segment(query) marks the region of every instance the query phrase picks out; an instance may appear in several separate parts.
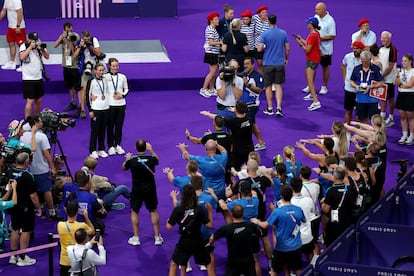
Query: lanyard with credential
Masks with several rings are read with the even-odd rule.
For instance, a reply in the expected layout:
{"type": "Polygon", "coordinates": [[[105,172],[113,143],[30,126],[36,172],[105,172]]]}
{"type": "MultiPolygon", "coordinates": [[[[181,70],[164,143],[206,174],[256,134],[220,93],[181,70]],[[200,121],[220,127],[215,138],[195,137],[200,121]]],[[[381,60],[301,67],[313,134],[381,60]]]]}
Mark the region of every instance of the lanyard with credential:
{"type": "Polygon", "coordinates": [[[140,158],[139,156],[134,156],[136,157],[138,162],[139,162],[150,172],[151,172],[152,175],[156,175],[155,174],[149,166],[141,159],[140,158]]]}
{"type": "Polygon", "coordinates": [[[118,74],[114,74],[116,75],[116,84],[114,81],[113,76],[111,73],[111,78],[114,89],[114,92],[117,92],[118,82],[118,74]]]}
{"type": "Polygon", "coordinates": [[[102,97],[102,100],[105,100],[105,97],[104,92],[105,88],[103,79],[101,79],[95,78],[96,81],[100,89],[102,95],[101,99],[102,97]],[[102,81],[102,87],[101,85],[99,81],[102,81]]]}
{"type": "Polygon", "coordinates": [[[344,191],[340,202],[337,209],[338,209],[342,206],[345,196],[347,192],[347,188],[348,189],[346,185],[344,185],[345,187],[344,186],[344,191]]]}

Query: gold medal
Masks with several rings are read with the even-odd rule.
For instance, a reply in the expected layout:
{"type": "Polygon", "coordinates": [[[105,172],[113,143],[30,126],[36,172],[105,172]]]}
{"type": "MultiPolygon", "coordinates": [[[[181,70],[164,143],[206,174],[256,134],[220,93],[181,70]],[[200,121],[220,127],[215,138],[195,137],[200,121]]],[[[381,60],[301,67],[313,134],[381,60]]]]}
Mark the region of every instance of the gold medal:
{"type": "Polygon", "coordinates": [[[105,100],[105,96],[103,94],[101,98],[103,99],[101,100],[105,100]]]}

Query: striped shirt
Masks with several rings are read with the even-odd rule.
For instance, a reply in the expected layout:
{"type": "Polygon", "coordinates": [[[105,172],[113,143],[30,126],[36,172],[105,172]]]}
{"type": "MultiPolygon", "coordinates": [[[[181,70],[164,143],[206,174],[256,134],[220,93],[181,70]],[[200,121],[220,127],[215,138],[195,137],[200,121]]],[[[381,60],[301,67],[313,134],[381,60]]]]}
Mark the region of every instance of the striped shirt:
{"type": "Polygon", "coordinates": [[[252,22],[254,31],[255,41],[255,45],[256,49],[258,44],[259,44],[261,34],[266,30],[269,28],[269,23],[267,18],[264,22],[261,22],[260,18],[258,14],[257,14],[252,17],[252,22]]]}
{"type": "Polygon", "coordinates": [[[211,39],[214,41],[219,41],[219,35],[215,28],[209,25],[208,25],[205,30],[205,39],[204,48],[206,53],[220,54],[220,45],[215,45],[213,46],[209,44],[209,40],[211,39]]]}
{"type": "Polygon", "coordinates": [[[254,50],[255,46],[254,35],[254,25],[252,24],[248,25],[242,24],[241,29],[240,31],[246,35],[248,44],[250,50],[254,50]]]}

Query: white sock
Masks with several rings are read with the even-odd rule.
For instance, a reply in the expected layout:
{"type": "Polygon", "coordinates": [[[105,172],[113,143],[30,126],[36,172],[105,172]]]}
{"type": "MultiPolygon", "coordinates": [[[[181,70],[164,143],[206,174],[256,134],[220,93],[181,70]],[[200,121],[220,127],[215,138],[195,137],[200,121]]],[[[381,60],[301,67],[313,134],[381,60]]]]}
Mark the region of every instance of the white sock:
{"type": "Polygon", "coordinates": [[[386,112],[381,112],[380,115],[382,118],[385,118],[386,114],[386,112]]]}
{"type": "Polygon", "coordinates": [[[402,131],[403,137],[407,138],[408,136],[408,131],[402,131]]]}
{"type": "Polygon", "coordinates": [[[393,114],[389,114],[389,117],[388,118],[392,120],[393,120],[393,114]]]}

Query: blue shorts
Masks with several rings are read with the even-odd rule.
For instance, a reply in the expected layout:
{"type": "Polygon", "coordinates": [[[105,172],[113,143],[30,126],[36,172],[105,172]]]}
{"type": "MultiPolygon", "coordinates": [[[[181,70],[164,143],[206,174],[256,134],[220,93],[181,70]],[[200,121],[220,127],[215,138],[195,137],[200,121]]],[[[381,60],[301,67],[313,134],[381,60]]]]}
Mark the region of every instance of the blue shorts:
{"type": "Polygon", "coordinates": [[[38,175],[34,175],[36,184],[37,186],[37,191],[40,192],[47,192],[52,190],[52,177],[50,172],[49,172],[42,174],[38,175]]]}

